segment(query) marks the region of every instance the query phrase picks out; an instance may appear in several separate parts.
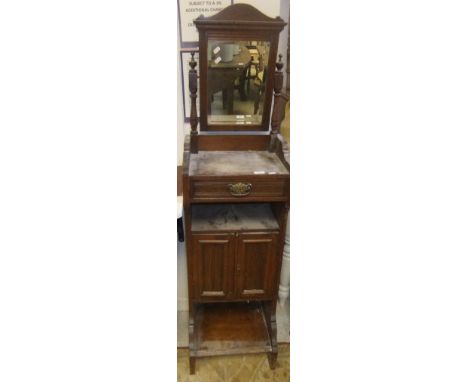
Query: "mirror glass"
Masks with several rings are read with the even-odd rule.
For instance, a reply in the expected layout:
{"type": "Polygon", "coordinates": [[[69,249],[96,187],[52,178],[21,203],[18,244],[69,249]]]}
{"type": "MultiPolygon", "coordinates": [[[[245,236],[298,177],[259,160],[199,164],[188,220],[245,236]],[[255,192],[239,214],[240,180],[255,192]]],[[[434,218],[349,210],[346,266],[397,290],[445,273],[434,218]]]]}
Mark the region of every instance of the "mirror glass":
{"type": "Polygon", "coordinates": [[[264,95],[266,87],[268,62],[270,43],[266,41],[223,41],[208,39],[208,47],[207,86],[208,124],[224,125],[261,125],[264,106],[264,95]]]}

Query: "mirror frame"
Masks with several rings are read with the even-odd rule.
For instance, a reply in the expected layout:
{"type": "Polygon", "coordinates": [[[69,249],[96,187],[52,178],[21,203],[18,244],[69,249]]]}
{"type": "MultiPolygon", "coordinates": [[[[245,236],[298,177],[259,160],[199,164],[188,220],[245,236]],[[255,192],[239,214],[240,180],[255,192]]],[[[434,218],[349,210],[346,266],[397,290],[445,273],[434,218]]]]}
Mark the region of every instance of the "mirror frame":
{"type": "Polygon", "coordinates": [[[200,131],[268,131],[270,119],[273,88],[273,75],[275,68],[278,45],[279,34],[286,24],[280,17],[274,18],[268,17],[252,6],[247,4],[235,4],[225,8],[217,14],[210,17],[201,16],[194,20],[199,33],[199,38],[200,98],[200,131]],[[208,39],[235,41],[266,41],[270,43],[267,71],[269,73],[266,84],[262,120],[261,125],[217,124],[208,124],[207,74],[208,66],[208,39]]]}

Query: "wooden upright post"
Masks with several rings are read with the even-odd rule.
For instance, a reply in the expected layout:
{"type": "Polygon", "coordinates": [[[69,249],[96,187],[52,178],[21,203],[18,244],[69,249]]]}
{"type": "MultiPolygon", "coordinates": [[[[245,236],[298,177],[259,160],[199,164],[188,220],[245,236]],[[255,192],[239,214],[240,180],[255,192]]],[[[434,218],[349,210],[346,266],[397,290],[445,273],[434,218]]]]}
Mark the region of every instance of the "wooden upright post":
{"type": "Polygon", "coordinates": [[[191,102],[190,124],[191,126],[191,145],[190,150],[193,154],[198,152],[198,141],[197,137],[198,133],[197,129],[198,121],[196,102],[197,94],[197,71],[195,68],[197,64],[193,57],[195,52],[191,52],[191,60],[189,64],[191,68],[189,71],[189,86],[191,102]]]}
{"type": "Polygon", "coordinates": [[[279,60],[276,64],[276,70],[274,74],[274,103],[271,121],[270,144],[269,151],[272,152],[276,150],[277,138],[279,131],[280,125],[285,116],[285,107],[289,99],[287,95],[281,92],[283,85],[283,75],[282,71],[283,66],[283,62],[281,62],[282,56],[280,53],[279,60]]]}

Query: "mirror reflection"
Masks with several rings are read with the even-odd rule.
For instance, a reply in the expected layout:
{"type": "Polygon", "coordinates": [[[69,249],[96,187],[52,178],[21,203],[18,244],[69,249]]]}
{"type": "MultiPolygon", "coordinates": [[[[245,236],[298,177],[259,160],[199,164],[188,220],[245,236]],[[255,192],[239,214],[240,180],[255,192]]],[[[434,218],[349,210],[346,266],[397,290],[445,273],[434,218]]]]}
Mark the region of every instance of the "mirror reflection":
{"type": "Polygon", "coordinates": [[[230,41],[208,40],[208,74],[207,78],[208,116],[208,124],[260,125],[262,121],[265,88],[266,88],[268,61],[269,53],[269,41],[230,41]]]}

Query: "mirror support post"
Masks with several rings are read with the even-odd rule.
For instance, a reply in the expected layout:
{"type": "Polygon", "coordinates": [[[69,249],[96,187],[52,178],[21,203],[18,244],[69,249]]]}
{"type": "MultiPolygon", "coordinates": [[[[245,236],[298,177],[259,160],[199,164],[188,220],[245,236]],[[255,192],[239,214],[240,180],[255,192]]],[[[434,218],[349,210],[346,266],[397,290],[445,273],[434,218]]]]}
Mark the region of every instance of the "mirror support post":
{"type": "Polygon", "coordinates": [[[281,92],[283,85],[283,76],[282,69],[284,64],[281,62],[282,56],[280,53],[279,60],[276,64],[276,70],[274,74],[274,102],[272,115],[271,119],[271,123],[270,142],[269,151],[272,152],[276,150],[277,138],[278,132],[279,134],[280,125],[285,116],[285,108],[287,103],[289,99],[287,95],[281,92]]]}
{"type": "Polygon", "coordinates": [[[195,52],[191,52],[191,60],[189,63],[190,67],[189,76],[189,85],[191,104],[190,122],[191,128],[191,145],[190,150],[193,154],[198,152],[198,142],[197,138],[198,132],[197,130],[198,120],[196,104],[197,92],[197,71],[195,68],[197,64],[193,57],[195,52]]]}

